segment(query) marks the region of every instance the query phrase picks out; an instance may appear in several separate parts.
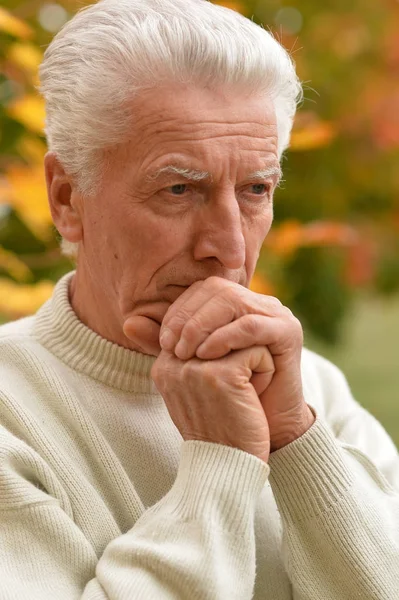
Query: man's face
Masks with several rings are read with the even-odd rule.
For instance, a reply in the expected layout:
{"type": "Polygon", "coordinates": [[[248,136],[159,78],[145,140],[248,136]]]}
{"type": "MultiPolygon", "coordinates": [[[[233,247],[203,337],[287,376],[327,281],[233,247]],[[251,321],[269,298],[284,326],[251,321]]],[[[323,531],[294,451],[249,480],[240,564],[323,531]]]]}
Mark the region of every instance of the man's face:
{"type": "Polygon", "coordinates": [[[276,123],[273,106],[267,96],[247,96],[237,93],[173,85],[144,95],[134,102],[135,123],[130,141],[116,150],[102,190],[96,197],[85,201],[83,219],[83,239],[79,259],[106,293],[108,301],[121,328],[128,317],[142,315],[160,323],[170,305],[193,282],[215,275],[248,286],[254,271],[262,243],[271,226],[273,214],[272,197],[279,178],[276,123]]]}

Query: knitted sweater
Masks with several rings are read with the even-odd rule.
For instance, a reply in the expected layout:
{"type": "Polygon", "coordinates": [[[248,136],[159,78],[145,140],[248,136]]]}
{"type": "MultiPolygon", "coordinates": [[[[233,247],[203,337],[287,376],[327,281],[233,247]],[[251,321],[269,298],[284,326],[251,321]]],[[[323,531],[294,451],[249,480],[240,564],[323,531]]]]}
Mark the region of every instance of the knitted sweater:
{"type": "Polygon", "coordinates": [[[302,364],[305,398],[318,417],[306,435],[270,456],[269,465],[242,450],[202,441],[183,441],[149,375],[154,358],[125,349],[104,339],[80,322],[68,300],[68,287],[73,271],[59,280],[52,298],[33,316],[0,326],[0,600],[133,600],[140,599],[245,600],[394,600],[399,598],[399,462],[396,448],[379,423],[354,401],[341,371],[322,358],[305,349],[302,364]]]}

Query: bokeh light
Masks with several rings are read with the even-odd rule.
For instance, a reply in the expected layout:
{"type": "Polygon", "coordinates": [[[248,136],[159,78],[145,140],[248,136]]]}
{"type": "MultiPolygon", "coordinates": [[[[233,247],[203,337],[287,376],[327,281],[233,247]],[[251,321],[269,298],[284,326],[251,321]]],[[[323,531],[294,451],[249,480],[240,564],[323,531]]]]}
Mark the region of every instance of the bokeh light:
{"type": "Polygon", "coordinates": [[[297,8],[291,7],[282,7],[276,14],[274,20],[275,25],[277,29],[282,28],[286,33],[291,34],[297,34],[301,30],[303,23],[303,18],[301,12],[297,8]]]}
{"type": "Polygon", "coordinates": [[[54,3],[47,3],[47,4],[42,5],[38,13],[38,20],[41,26],[47,31],[54,33],[58,32],[61,28],[67,21],[69,17],[68,13],[64,7],[58,4],[54,3]]]}

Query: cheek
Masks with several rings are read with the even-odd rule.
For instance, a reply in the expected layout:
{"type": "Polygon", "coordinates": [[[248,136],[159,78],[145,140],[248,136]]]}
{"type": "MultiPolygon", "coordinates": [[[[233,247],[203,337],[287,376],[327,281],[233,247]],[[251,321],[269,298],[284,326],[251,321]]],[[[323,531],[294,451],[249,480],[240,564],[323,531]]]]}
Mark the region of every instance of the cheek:
{"type": "Polygon", "coordinates": [[[247,223],[247,227],[246,236],[251,247],[252,248],[257,248],[259,251],[262,246],[264,240],[268,234],[271,228],[273,220],[273,208],[271,207],[267,212],[258,215],[247,223]]]}
{"type": "Polygon", "coordinates": [[[172,260],[187,247],[188,234],[186,224],[182,221],[175,222],[170,219],[164,219],[159,216],[155,216],[144,211],[130,216],[125,221],[120,229],[118,242],[122,262],[126,265],[130,265],[136,270],[135,276],[143,274],[142,280],[149,279],[155,271],[172,260]]]}
{"type": "Polygon", "coordinates": [[[259,218],[254,219],[247,225],[245,233],[246,249],[246,263],[248,272],[252,272],[255,268],[264,240],[270,231],[273,220],[273,213],[272,208],[268,213],[257,217],[259,218]]]}

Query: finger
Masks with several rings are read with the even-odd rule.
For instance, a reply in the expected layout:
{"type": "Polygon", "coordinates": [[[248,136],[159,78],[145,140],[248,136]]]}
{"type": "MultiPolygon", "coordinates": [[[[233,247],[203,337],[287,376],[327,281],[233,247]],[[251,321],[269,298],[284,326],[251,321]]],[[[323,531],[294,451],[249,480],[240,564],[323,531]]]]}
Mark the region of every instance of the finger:
{"type": "Polygon", "coordinates": [[[251,378],[250,382],[254,388],[259,398],[265,391],[266,391],[270,384],[273,378],[274,374],[274,368],[266,372],[262,373],[254,373],[251,378]]]}
{"type": "Polygon", "coordinates": [[[196,282],[181,295],[169,308],[162,322],[160,332],[160,344],[162,349],[168,351],[174,351],[176,345],[179,340],[181,331],[186,321],[190,318],[190,314],[185,307],[188,302],[190,302],[193,310],[197,309],[207,300],[208,294],[207,290],[202,289],[200,282],[196,282]]]}
{"type": "Polygon", "coordinates": [[[197,281],[176,300],[168,310],[163,320],[160,335],[160,343],[162,348],[166,350],[173,351],[181,336],[181,332],[185,324],[199,308],[211,298],[214,294],[218,292],[221,284],[227,283],[220,278],[212,277],[204,281],[197,281]]]}
{"type": "Polygon", "coordinates": [[[230,323],[239,316],[236,298],[231,303],[227,297],[226,290],[218,293],[200,306],[194,314],[187,319],[181,329],[179,341],[175,348],[175,354],[182,360],[187,360],[195,355],[197,348],[216,330],[230,323]]]}
{"type": "Polygon", "coordinates": [[[297,335],[297,331],[289,332],[290,323],[282,318],[250,314],[242,317],[214,331],[196,350],[196,356],[204,360],[209,360],[221,358],[233,350],[247,348],[255,345],[268,346],[273,356],[282,352],[291,344],[297,341],[289,338],[297,335]]]}
{"type": "Polygon", "coordinates": [[[268,349],[264,346],[252,346],[249,348],[235,351],[222,361],[226,364],[231,363],[235,365],[239,362],[251,372],[250,377],[256,381],[261,381],[257,376],[268,374],[273,375],[275,370],[274,363],[272,356],[268,349]]]}
{"type": "Polygon", "coordinates": [[[237,284],[234,284],[223,288],[200,307],[191,317],[187,319],[180,332],[180,340],[175,349],[176,355],[183,360],[187,360],[195,355],[198,348],[213,332],[248,313],[269,316],[276,316],[284,313],[285,308],[278,299],[254,293],[246,288],[237,284]]]}
{"type": "Polygon", "coordinates": [[[160,325],[151,319],[143,316],[133,316],[126,320],[123,326],[123,331],[126,337],[134,343],[138,351],[147,354],[154,356],[158,356],[161,350],[159,342],[160,325]]]}

